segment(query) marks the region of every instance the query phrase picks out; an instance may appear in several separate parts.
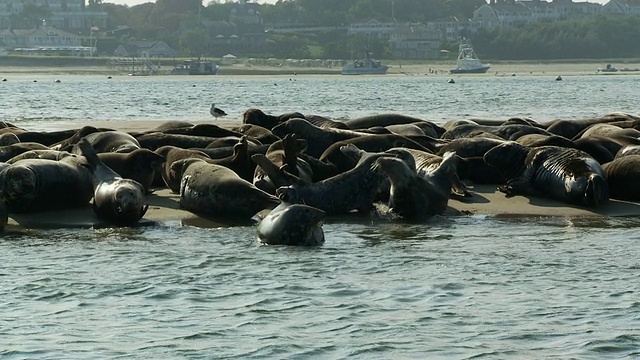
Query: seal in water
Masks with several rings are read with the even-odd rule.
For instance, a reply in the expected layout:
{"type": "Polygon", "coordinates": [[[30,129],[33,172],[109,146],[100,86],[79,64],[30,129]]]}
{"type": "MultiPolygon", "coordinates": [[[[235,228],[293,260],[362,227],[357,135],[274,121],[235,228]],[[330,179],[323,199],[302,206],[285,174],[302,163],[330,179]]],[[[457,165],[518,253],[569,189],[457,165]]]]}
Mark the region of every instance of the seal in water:
{"type": "Polygon", "coordinates": [[[98,218],[115,224],[129,226],[138,222],[144,215],[149,207],[145,203],[145,189],[139,182],[129,179],[124,179],[102,162],[89,142],[83,139],[78,144],[81,153],[86,158],[93,176],[93,183],[94,195],[93,206],[94,212],[98,218]]]}
{"type": "MultiPolygon", "coordinates": [[[[388,205],[391,211],[405,219],[414,222],[423,221],[434,215],[444,213],[447,208],[452,181],[450,176],[451,166],[455,172],[455,153],[445,153],[438,169],[423,177],[417,173],[415,162],[410,154],[401,158],[379,157],[372,166],[379,169],[389,178],[391,185],[388,205]]],[[[403,149],[394,149],[392,153],[397,154],[403,149]]]]}
{"type": "Polygon", "coordinates": [[[182,208],[204,217],[235,218],[241,220],[248,220],[263,209],[273,209],[281,202],[278,198],[259,189],[249,182],[241,178],[233,171],[223,166],[209,163],[205,160],[192,158],[175,161],[171,166],[169,182],[180,182],[180,204],[182,208]]]}
{"type": "Polygon", "coordinates": [[[271,245],[287,245],[318,246],[324,244],[325,239],[322,227],[322,223],[325,218],[325,212],[319,209],[307,205],[296,203],[299,201],[295,190],[290,187],[280,187],[275,192],[282,202],[267,215],[259,224],[257,228],[258,237],[261,242],[271,245]]]}
{"type": "Polygon", "coordinates": [[[597,161],[587,153],[577,149],[552,146],[544,146],[530,149],[515,142],[508,142],[497,146],[487,152],[483,157],[486,163],[498,169],[504,176],[507,181],[506,185],[498,188],[508,196],[519,195],[526,195],[550,198],[573,204],[587,206],[599,206],[607,203],[609,199],[609,189],[605,178],[603,169],[597,161]]]}

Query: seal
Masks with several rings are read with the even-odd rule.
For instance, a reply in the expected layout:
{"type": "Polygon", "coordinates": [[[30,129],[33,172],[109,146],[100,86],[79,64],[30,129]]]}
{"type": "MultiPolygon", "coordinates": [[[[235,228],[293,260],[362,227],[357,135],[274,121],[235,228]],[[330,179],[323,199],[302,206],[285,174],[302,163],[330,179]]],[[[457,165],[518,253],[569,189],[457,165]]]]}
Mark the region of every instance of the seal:
{"type": "Polygon", "coordinates": [[[276,193],[281,202],[278,206],[273,209],[265,218],[261,220],[257,227],[257,232],[259,240],[263,243],[273,245],[319,246],[324,244],[325,240],[324,234],[322,228],[322,224],[326,216],[322,210],[306,205],[297,203],[298,199],[295,190],[289,187],[282,187],[277,189],[276,193]]]}
{"type": "Polygon", "coordinates": [[[406,220],[414,222],[421,222],[436,214],[446,210],[446,203],[448,199],[448,193],[444,202],[444,210],[440,211],[439,204],[435,204],[431,201],[432,193],[439,190],[434,188],[426,179],[418,175],[415,167],[415,163],[391,157],[381,157],[376,159],[373,165],[373,169],[378,169],[382,171],[390,181],[390,189],[388,205],[390,212],[397,215],[406,220]]]}
{"type": "Polygon", "coordinates": [[[628,154],[603,165],[603,168],[610,191],[611,197],[617,199],[629,201],[640,201],[640,189],[637,185],[640,181],[640,155],[634,154],[628,154]]]}
{"type": "Polygon", "coordinates": [[[129,153],[101,153],[97,155],[105,165],[117,173],[121,178],[133,180],[141,184],[145,190],[145,193],[149,193],[153,185],[155,173],[160,171],[165,160],[163,156],[146,149],[137,149],[129,153]]]}
{"type": "Polygon", "coordinates": [[[233,129],[243,135],[249,136],[251,138],[255,139],[263,144],[271,144],[281,139],[273,134],[270,130],[265,128],[258,125],[249,124],[245,124],[239,127],[233,129]]]}
{"type": "Polygon", "coordinates": [[[596,207],[607,203],[609,199],[609,188],[605,179],[604,172],[599,163],[587,153],[577,149],[548,146],[544,146],[530,149],[515,142],[508,142],[497,146],[487,152],[484,156],[485,162],[494,167],[503,174],[507,184],[498,188],[508,196],[519,195],[545,197],[577,205],[596,207]]]}
{"type": "Polygon", "coordinates": [[[219,137],[234,136],[239,137],[243,135],[236,131],[223,128],[219,126],[212,124],[198,124],[194,125],[185,127],[180,127],[173,129],[167,129],[161,132],[168,134],[174,134],[196,136],[201,136],[217,138],[219,137]]]}
{"type": "MultiPolygon", "coordinates": [[[[310,165],[305,161],[299,158],[298,155],[307,149],[307,140],[297,139],[295,135],[288,134],[283,139],[276,142],[271,145],[264,155],[273,165],[279,168],[283,168],[291,174],[308,182],[312,182],[313,178],[313,172],[310,165]]],[[[287,182],[283,183],[275,179],[271,179],[260,165],[255,159],[259,154],[252,156],[253,161],[258,165],[255,169],[252,179],[253,184],[257,187],[271,194],[276,194],[276,189],[282,186],[291,185],[287,182]]]]}
{"type": "Polygon", "coordinates": [[[32,213],[44,211],[57,210],[87,206],[93,196],[92,179],[89,169],[83,166],[74,158],[67,158],[60,161],[55,161],[39,159],[25,159],[10,165],[0,172],[0,202],[6,205],[9,212],[22,213],[32,213]]]}
{"type": "Polygon", "coordinates": [[[72,136],[77,130],[70,129],[72,130],[48,131],[41,132],[27,131],[16,133],[21,142],[34,142],[42,144],[46,146],[50,146],[54,144],[62,141],[72,136]]]}
{"type": "Polygon", "coordinates": [[[638,118],[630,114],[618,113],[611,113],[601,117],[581,119],[564,120],[560,119],[550,121],[545,124],[547,130],[552,133],[570,139],[574,139],[584,130],[592,125],[602,123],[610,123],[631,120],[637,120],[638,118]]]}
{"type": "Polygon", "coordinates": [[[430,180],[437,178],[442,178],[443,189],[449,183],[450,195],[461,198],[467,198],[472,196],[465,185],[460,179],[458,169],[458,163],[460,159],[454,152],[445,153],[444,156],[440,156],[426,152],[414,149],[404,148],[400,149],[396,148],[392,148],[386,152],[390,153],[394,153],[398,151],[408,152],[412,157],[415,164],[415,168],[418,175],[430,180]]]}
{"type": "MultiPolygon", "coordinates": [[[[373,209],[374,203],[383,197],[387,197],[389,193],[389,182],[383,173],[372,168],[373,163],[378,157],[394,155],[382,153],[367,153],[362,151],[349,156],[358,156],[361,161],[352,169],[319,182],[308,184],[301,181],[291,185],[298,195],[301,203],[321,209],[328,215],[343,215],[355,211],[360,213],[369,214],[373,209]]],[[[352,149],[359,150],[355,145],[343,146],[343,151],[354,153],[352,149]]]]}
{"type": "Polygon", "coordinates": [[[640,131],[633,128],[623,128],[619,126],[613,125],[609,123],[605,123],[601,124],[595,124],[590,126],[583,131],[574,138],[574,140],[581,138],[586,138],[591,136],[612,137],[620,137],[625,136],[637,138],[640,137],[640,131]]]}
{"type": "Polygon", "coordinates": [[[382,152],[395,147],[402,147],[415,149],[429,152],[435,149],[437,140],[433,139],[430,143],[424,142],[419,143],[409,137],[395,134],[383,134],[379,135],[368,135],[359,137],[336,142],[328,147],[320,156],[318,160],[334,165],[339,172],[344,172],[354,167],[356,163],[353,159],[347,157],[341,149],[343,145],[351,144],[362,150],[369,152],[382,152]]]}
{"type": "MultiPolygon", "coordinates": [[[[128,133],[121,131],[101,131],[99,132],[93,132],[83,137],[91,146],[95,151],[97,153],[114,152],[127,153],[140,148],[141,146],[137,139],[128,133]]],[[[77,154],[81,154],[81,150],[77,147],[77,143],[71,152],[77,154]]]]}
{"type": "Polygon", "coordinates": [[[271,131],[278,137],[283,138],[288,134],[295,134],[298,138],[308,140],[307,154],[316,157],[320,157],[325,150],[335,142],[369,135],[364,133],[351,130],[347,130],[332,128],[321,128],[314,125],[304,119],[294,118],[286,121],[274,127],[271,131]]]}
{"type": "Polygon", "coordinates": [[[235,172],[223,166],[209,163],[201,159],[182,159],[171,164],[170,181],[180,183],[180,203],[181,207],[197,215],[210,218],[234,218],[240,220],[249,220],[256,214],[265,209],[273,209],[281,202],[278,198],[259,189],[249,182],[240,178],[235,172]]]}
{"type": "Polygon", "coordinates": [[[422,122],[426,122],[426,120],[410,116],[393,113],[382,113],[384,114],[369,115],[346,120],[344,122],[351,130],[365,129],[378,126],[384,127],[391,125],[406,124],[422,122]]]}
{"type": "Polygon", "coordinates": [[[269,115],[263,112],[261,109],[251,108],[246,110],[243,114],[242,124],[251,124],[260,126],[270,130],[277,125],[292,118],[304,118],[304,115],[298,112],[287,113],[275,116],[276,115],[269,115]]]}
{"type": "Polygon", "coordinates": [[[163,146],[169,145],[184,148],[206,148],[209,144],[218,138],[213,137],[192,135],[172,134],[161,132],[153,132],[151,133],[146,133],[139,135],[135,138],[139,143],[141,147],[154,151],[163,146]]]}
{"type": "Polygon", "coordinates": [[[164,184],[168,187],[175,193],[179,193],[180,182],[175,180],[173,183],[170,179],[170,169],[173,162],[184,159],[192,158],[209,159],[208,155],[201,151],[192,149],[185,149],[173,146],[168,145],[155,149],[155,153],[163,157],[165,161],[163,163],[162,168],[159,172],[160,178],[160,182],[157,175],[153,183],[157,186],[164,184]]]}
{"type": "Polygon", "coordinates": [[[65,151],[49,150],[30,150],[14,157],[6,161],[6,163],[11,164],[26,159],[42,159],[58,161],[63,159],[67,157],[76,157],[77,155],[65,151]]]}
{"type": "Polygon", "coordinates": [[[251,182],[253,179],[256,167],[255,163],[251,160],[249,152],[249,143],[246,136],[242,136],[233,146],[233,154],[227,157],[223,158],[207,160],[207,162],[224,166],[235,172],[240,177],[243,179],[251,182]]]}
{"type": "Polygon", "coordinates": [[[5,146],[14,144],[19,143],[21,142],[19,137],[15,134],[11,132],[10,132],[0,135],[0,146],[5,146]]]}
{"type": "Polygon", "coordinates": [[[14,157],[28,151],[35,150],[49,150],[48,147],[39,143],[31,142],[22,142],[0,147],[0,162],[5,162],[14,157]]]}
{"type": "Polygon", "coordinates": [[[145,190],[143,186],[136,181],[123,178],[110,168],[104,164],[90,144],[85,138],[78,143],[79,149],[88,162],[92,174],[93,196],[93,209],[98,219],[122,226],[130,226],[135,224],[144,216],[149,206],[145,204],[145,190]]]}

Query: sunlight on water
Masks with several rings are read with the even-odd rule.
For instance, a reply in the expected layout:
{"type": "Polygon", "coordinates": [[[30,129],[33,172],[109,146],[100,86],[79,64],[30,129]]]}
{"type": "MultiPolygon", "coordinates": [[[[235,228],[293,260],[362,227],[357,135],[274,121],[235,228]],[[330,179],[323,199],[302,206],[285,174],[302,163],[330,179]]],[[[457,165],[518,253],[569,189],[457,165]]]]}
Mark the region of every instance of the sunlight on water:
{"type": "MultiPolygon", "coordinates": [[[[640,302],[636,285],[640,271],[639,219],[473,216],[437,217],[425,225],[409,225],[357,219],[325,223],[326,245],[320,248],[295,248],[258,245],[255,226],[203,229],[175,222],[133,229],[83,229],[33,230],[4,234],[0,239],[0,306],[0,359],[188,358],[284,358],[441,359],[640,358],[640,302]]],[[[238,119],[246,108],[255,107],[276,114],[295,110],[340,119],[381,112],[397,112],[439,121],[465,117],[498,118],[525,116],[540,120],[590,117],[613,111],[637,112],[638,76],[593,76],[567,77],[560,84],[551,77],[459,77],[454,85],[435,77],[344,78],[337,76],[217,77],[157,77],[41,76],[23,75],[0,85],[2,119],[32,129],[53,129],[60,123],[88,124],[92,120],[207,120],[211,101],[238,119]]]]}

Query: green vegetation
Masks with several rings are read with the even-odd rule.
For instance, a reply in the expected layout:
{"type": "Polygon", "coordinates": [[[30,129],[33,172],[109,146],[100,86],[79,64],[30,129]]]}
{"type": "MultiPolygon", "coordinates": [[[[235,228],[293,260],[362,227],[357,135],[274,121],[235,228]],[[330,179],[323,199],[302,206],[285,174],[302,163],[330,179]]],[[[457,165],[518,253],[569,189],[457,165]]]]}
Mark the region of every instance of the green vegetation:
{"type": "MultiPolygon", "coordinates": [[[[351,37],[347,36],[345,28],[350,23],[367,21],[374,18],[382,22],[425,22],[452,16],[462,19],[471,18],[475,9],[484,4],[485,0],[394,0],[392,9],[390,0],[280,0],[274,5],[260,5],[260,12],[266,29],[287,25],[335,27],[334,31],[317,32],[313,34],[267,33],[266,46],[240,56],[288,58],[351,58],[366,46],[380,59],[391,59],[387,41],[375,39],[351,37]]],[[[640,56],[640,42],[635,41],[640,33],[640,17],[612,16],[600,16],[592,19],[569,20],[550,23],[538,23],[519,28],[510,28],[481,31],[473,36],[474,47],[482,58],[488,60],[530,59],[623,58],[640,56]]],[[[162,40],[175,49],[183,56],[219,56],[215,49],[208,45],[204,23],[228,21],[234,4],[215,0],[203,7],[202,0],[162,0],[131,7],[113,4],[99,0],[90,0],[87,8],[108,11],[109,17],[108,32],[98,41],[99,53],[110,54],[118,44],[133,40],[162,40]]],[[[15,21],[27,24],[35,18],[26,13],[17,15],[15,21]]],[[[457,53],[456,43],[443,43],[442,48],[457,53]]]]}

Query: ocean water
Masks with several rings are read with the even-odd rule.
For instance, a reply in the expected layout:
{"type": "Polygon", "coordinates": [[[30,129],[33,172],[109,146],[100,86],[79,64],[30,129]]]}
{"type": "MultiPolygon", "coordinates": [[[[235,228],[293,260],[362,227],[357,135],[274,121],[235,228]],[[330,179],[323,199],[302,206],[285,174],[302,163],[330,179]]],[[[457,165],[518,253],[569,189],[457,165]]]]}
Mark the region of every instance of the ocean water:
{"type": "MultiPolygon", "coordinates": [[[[409,225],[365,219],[330,219],[324,226],[326,245],[315,249],[259,245],[254,226],[199,228],[175,221],[132,229],[36,229],[0,234],[0,359],[215,359],[219,358],[336,359],[640,359],[640,296],[637,284],[640,271],[640,218],[520,217],[478,215],[435,218],[423,225],[409,225]]],[[[0,82],[0,119],[31,129],[55,129],[63,123],[87,124],[97,120],[207,120],[211,101],[239,120],[243,111],[252,106],[274,114],[291,111],[318,114],[340,119],[383,112],[398,112],[438,121],[469,117],[504,119],[519,115],[542,121],[557,118],[575,119],[617,111],[638,114],[639,76],[568,76],[556,83],[555,75],[523,77],[455,77],[456,84],[448,84],[445,77],[405,76],[361,77],[319,76],[237,77],[123,77],[6,74],[7,82],[0,82]]]]}

